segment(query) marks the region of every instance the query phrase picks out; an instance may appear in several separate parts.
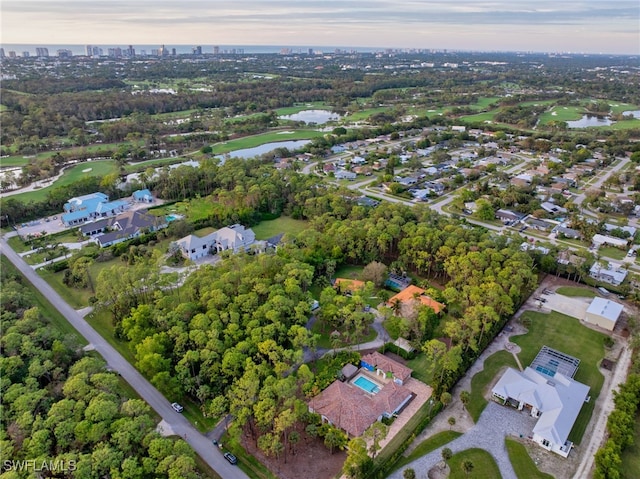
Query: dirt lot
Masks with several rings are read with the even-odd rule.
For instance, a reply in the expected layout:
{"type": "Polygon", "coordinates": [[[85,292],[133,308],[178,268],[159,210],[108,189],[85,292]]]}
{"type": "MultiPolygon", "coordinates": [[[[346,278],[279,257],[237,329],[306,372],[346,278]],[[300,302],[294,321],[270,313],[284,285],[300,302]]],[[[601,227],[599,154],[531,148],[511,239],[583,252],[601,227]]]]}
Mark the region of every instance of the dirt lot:
{"type": "Polygon", "coordinates": [[[333,455],[324,444],[322,439],[311,437],[300,429],[300,440],[292,452],[287,451],[286,462],[283,454],[278,458],[265,456],[256,446],[255,441],[243,437],[243,446],[248,453],[256,458],[263,464],[276,476],[281,479],[325,479],[335,477],[341,470],[346,458],[346,452],[334,449],[333,455]]]}

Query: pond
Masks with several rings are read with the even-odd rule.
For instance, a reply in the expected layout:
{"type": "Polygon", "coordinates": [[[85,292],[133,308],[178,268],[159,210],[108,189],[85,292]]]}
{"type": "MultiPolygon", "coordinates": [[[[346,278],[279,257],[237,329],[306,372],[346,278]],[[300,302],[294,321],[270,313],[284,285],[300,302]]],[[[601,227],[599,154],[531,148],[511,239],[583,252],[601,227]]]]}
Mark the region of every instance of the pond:
{"type": "Polygon", "coordinates": [[[608,118],[587,115],[583,115],[581,119],[573,121],[566,121],[568,128],[582,128],[591,127],[608,126],[614,123],[613,121],[608,118]]]}
{"type": "Polygon", "coordinates": [[[621,113],[625,116],[632,115],[634,118],[639,119],[640,119],[640,110],[631,110],[629,111],[624,111],[621,113]]]}
{"type": "Polygon", "coordinates": [[[315,110],[304,110],[299,112],[295,114],[290,115],[280,116],[279,119],[296,121],[300,121],[309,124],[307,123],[323,124],[329,121],[338,120],[340,117],[340,115],[331,111],[314,109],[315,110]]]}
{"type": "MultiPolygon", "coordinates": [[[[250,148],[233,151],[228,153],[229,157],[247,159],[270,152],[278,148],[286,148],[290,150],[296,150],[309,143],[312,140],[289,140],[287,141],[273,142],[250,148]]],[[[224,159],[226,155],[218,155],[217,158],[224,159]]]]}

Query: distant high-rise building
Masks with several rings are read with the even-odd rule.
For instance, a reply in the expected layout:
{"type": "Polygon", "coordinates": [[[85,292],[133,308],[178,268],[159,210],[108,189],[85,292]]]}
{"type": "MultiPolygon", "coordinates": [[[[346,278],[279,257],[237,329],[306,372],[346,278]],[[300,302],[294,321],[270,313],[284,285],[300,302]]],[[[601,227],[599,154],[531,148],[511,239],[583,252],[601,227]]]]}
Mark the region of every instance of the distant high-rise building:
{"type": "Polygon", "coordinates": [[[177,54],[176,48],[172,48],[171,53],[172,56],[176,56],[177,54]]]}
{"type": "Polygon", "coordinates": [[[28,51],[23,51],[22,53],[22,57],[25,58],[31,57],[30,56],[30,52],[28,51]]]}
{"type": "Polygon", "coordinates": [[[89,56],[95,57],[99,57],[103,55],[103,51],[102,48],[95,46],[93,46],[92,49],[91,55],[89,56]]]}
{"type": "Polygon", "coordinates": [[[126,48],[124,53],[127,57],[131,58],[135,57],[135,49],[131,46],[133,45],[129,45],[127,49],[126,48]]]}
{"type": "Polygon", "coordinates": [[[0,46],[0,58],[5,58],[5,53],[4,48],[1,48],[0,46]]]}
{"type": "Polygon", "coordinates": [[[213,49],[214,55],[218,55],[220,52],[220,47],[218,46],[214,46],[213,49]]]}
{"type": "Polygon", "coordinates": [[[57,52],[57,56],[60,58],[71,58],[73,55],[72,51],[68,49],[58,49],[57,52]]]}
{"type": "Polygon", "coordinates": [[[91,56],[93,55],[93,47],[90,45],[86,45],[86,55],[90,57],[91,56]]]}
{"type": "Polygon", "coordinates": [[[36,48],[36,56],[39,57],[49,57],[49,55],[48,48],[43,47],[40,47],[36,48]]]}
{"type": "Polygon", "coordinates": [[[14,51],[9,51],[9,58],[16,58],[17,56],[16,52],[14,51]]]}
{"type": "Polygon", "coordinates": [[[197,46],[192,48],[192,53],[195,55],[202,55],[202,48],[201,46],[197,46]]]}
{"type": "Polygon", "coordinates": [[[114,47],[116,48],[109,48],[108,51],[108,56],[114,58],[118,58],[122,57],[122,49],[118,47],[114,47]]]}

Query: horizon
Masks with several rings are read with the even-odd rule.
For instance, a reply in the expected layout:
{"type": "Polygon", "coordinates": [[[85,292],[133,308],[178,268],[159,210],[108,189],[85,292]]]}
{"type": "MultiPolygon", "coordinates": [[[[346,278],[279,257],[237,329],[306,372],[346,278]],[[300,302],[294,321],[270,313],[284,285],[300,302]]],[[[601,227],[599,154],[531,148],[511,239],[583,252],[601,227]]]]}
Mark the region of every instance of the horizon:
{"type": "Polygon", "coordinates": [[[635,0],[610,0],[604,3],[591,0],[567,0],[563,3],[552,0],[432,1],[344,0],[340,2],[333,0],[295,2],[291,0],[220,0],[212,4],[196,0],[173,1],[165,0],[112,1],[107,4],[82,0],[59,3],[52,0],[4,0],[0,6],[2,31],[0,41],[4,45],[112,45],[112,39],[119,39],[121,45],[169,45],[172,38],[180,38],[174,46],[236,45],[297,47],[302,44],[319,50],[337,45],[358,50],[441,50],[475,52],[518,52],[635,55],[640,54],[640,3],[635,0]]]}

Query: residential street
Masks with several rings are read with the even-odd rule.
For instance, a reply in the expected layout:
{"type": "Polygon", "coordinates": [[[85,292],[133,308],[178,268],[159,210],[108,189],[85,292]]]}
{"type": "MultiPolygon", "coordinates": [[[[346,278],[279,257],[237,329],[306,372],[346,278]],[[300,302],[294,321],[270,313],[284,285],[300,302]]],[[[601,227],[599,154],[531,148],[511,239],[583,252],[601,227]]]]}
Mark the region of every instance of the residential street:
{"type": "Polygon", "coordinates": [[[136,391],[161,417],[171,428],[178,435],[184,438],[205,462],[224,479],[248,479],[247,475],[236,466],[229,464],[223,457],[221,452],[211,442],[207,437],[198,431],[180,414],[175,412],[170,405],[171,401],[167,399],[153,386],[130,364],[72,308],[28,265],[11,249],[3,238],[0,242],[0,253],[6,256],[20,271],[53,305],[70,323],[95,349],[107,362],[110,367],[121,375],[136,391]]]}

